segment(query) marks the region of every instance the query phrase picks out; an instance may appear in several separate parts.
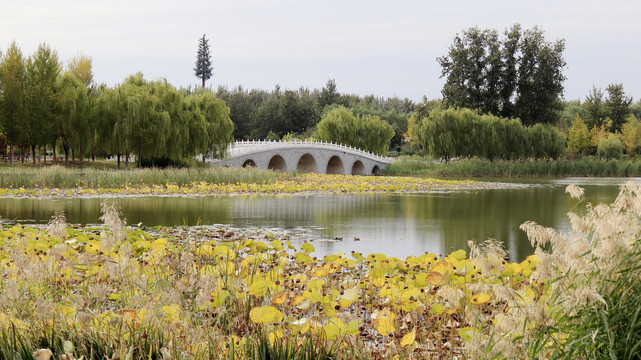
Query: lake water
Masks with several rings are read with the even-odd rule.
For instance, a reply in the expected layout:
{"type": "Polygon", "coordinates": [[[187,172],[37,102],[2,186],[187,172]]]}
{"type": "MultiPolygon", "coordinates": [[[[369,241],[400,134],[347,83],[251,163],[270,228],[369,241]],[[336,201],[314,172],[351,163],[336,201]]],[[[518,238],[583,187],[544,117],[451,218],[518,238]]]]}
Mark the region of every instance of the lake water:
{"type": "MultiPolygon", "coordinates": [[[[427,252],[448,253],[451,249],[467,249],[467,240],[484,240],[491,237],[502,241],[514,259],[520,260],[534,251],[519,225],[531,219],[545,226],[567,231],[570,225],[566,214],[578,203],[564,192],[567,184],[576,184],[585,188],[586,201],[611,203],[616,197],[620,185],[627,181],[641,183],[641,179],[585,178],[571,178],[558,180],[514,180],[533,184],[523,189],[482,190],[419,194],[370,194],[283,196],[221,196],[194,198],[156,197],[124,198],[114,199],[121,208],[128,224],[141,223],[149,227],[157,225],[214,225],[221,224],[241,228],[267,228],[291,233],[293,241],[312,240],[318,255],[340,252],[358,251],[364,253],[380,252],[402,258],[427,252]]],[[[52,215],[64,210],[69,223],[98,224],[102,199],[30,199],[0,198],[0,214],[3,222],[46,223],[52,215]]],[[[586,207],[582,203],[573,211],[582,211],[586,207]]]]}

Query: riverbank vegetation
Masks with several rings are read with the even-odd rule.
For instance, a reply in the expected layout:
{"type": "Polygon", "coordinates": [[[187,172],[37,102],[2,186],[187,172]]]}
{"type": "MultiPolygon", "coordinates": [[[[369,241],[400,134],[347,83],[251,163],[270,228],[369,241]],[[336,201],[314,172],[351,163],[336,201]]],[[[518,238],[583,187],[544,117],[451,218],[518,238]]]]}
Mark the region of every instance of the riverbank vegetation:
{"type": "MultiPolygon", "coordinates": [[[[239,241],[224,241],[224,232],[191,232],[183,228],[156,228],[152,233],[126,226],[114,205],[103,204],[102,228],[80,228],[67,225],[62,214],[55,215],[45,229],[6,224],[0,232],[0,261],[3,271],[0,311],[0,358],[73,359],[131,359],[256,358],[289,359],[488,358],[634,358],[641,345],[639,311],[640,242],[641,188],[627,184],[613,205],[590,205],[581,213],[571,213],[572,231],[561,233],[530,222],[522,225],[536,250],[524,262],[510,262],[499,241],[489,240],[481,244],[470,243],[469,255],[462,249],[446,254],[418,254],[402,260],[380,254],[341,253],[315,258],[313,243],[292,244],[286,237],[244,238],[239,241]]],[[[580,199],[583,190],[570,185],[570,194],[580,199]]]]}
{"type": "Polygon", "coordinates": [[[38,197],[43,196],[69,197],[82,196],[111,196],[134,195],[157,196],[196,196],[242,194],[286,194],[309,193],[352,193],[375,192],[421,192],[463,189],[474,189],[509,186],[504,184],[413,177],[357,176],[346,175],[294,174],[248,169],[207,168],[187,169],[139,169],[121,172],[111,170],[83,169],[70,169],[56,166],[44,168],[24,168],[8,167],[0,168],[0,196],[38,197]]]}
{"type": "Polygon", "coordinates": [[[641,177],[641,161],[637,159],[602,159],[595,157],[582,157],[571,160],[566,159],[548,160],[536,160],[532,159],[518,160],[491,160],[479,158],[466,158],[453,161],[445,162],[426,157],[402,157],[387,167],[383,173],[388,176],[420,176],[445,177],[543,177],[641,177]]]}

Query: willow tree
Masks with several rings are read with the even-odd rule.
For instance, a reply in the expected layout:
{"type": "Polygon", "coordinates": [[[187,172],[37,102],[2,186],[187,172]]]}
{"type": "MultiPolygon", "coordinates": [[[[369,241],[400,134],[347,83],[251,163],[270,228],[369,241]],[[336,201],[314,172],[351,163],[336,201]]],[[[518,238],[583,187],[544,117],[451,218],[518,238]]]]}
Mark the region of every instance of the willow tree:
{"type": "Polygon", "coordinates": [[[84,130],[86,129],[85,118],[85,114],[87,103],[87,90],[83,83],[71,72],[67,72],[58,80],[59,102],[59,116],[54,130],[57,137],[61,139],[62,146],[65,153],[65,165],[69,166],[69,153],[72,146],[81,143],[87,139],[82,139],[87,136],[84,130]]]}
{"type": "MultiPolygon", "coordinates": [[[[68,70],[72,72],[84,85],[87,89],[88,97],[88,103],[86,115],[86,123],[90,138],[83,145],[90,145],[92,160],[95,160],[96,129],[99,115],[96,111],[97,107],[97,101],[100,89],[96,87],[93,81],[93,71],[92,58],[81,53],[79,53],[68,60],[68,70]]],[[[82,157],[85,150],[89,150],[89,148],[78,148],[82,157]]]]}
{"type": "Polygon", "coordinates": [[[28,59],[26,67],[25,86],[25,92],[26,106],[24,131],[26,143],[31,147],[33,158],[33,164],[36,165],[36,148],[48,144],[53,144],[54,140],[53,131],[56,118],[56,108],[58,101],[58,97],[56,91],[56,83],[60,74],[60,64],[56,50],[51,49],[47,44],[41,44],[33,55],[28,59]]]}
{"type": "Polygon", "coordinates": [[[354,116],[352,112],[344,107],[338,107],[327,112],[317,126],[315,136],[320,140],[333,142],[351,146],[382,155],[386,153],[394,133],[392,126],[388,123],[382,120],[378,116],[366,115],[354,116]]]}
{"type": "Polygon", "coordinates": [[[189,132],[188,117],[186,116],[185,101],[182,93],[177,90],[164,79],[147,84],[156,101],[156,120],[157,132],[152,135],[155,141],[147,152],[150,151],[151,165],[155,166],[155,158],[160,157],[168,159],[179,159],[183,157],[187,147],[189,139],[189,132]]]}
{"type": "Polygon", "coordinates": [[[204,163],[206,155],[210,155],[215,158],[223,158],[229,144],[233,139],[232,134],[234,129],[234,125],[229,115],[230,111],[224,101],[217,98],[211,91],[202,91],[193,95],[193,101],[204,121],[204,127],[206,130],[207,138],[201,140],[201,146],[197,149],[202,155],[204,163]]]}
{"type": "Polygon", "coordinates": [[[10,163],[13,164],[13,154],[14,146],[20,143],[24,126],[23,122],[24,116],[24,90],[25,62],[20,49],[14,41],[7,50],[0,62],[0,123],[10,150],[10,163]]]}

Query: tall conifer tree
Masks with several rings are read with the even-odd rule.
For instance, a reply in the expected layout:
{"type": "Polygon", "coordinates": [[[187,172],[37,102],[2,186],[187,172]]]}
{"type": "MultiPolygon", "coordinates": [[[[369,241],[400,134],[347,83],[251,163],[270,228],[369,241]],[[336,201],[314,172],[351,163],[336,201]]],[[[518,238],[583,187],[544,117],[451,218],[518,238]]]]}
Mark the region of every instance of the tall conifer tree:
{"type": "Polygon", "coordinates": [[[202,81],[202,87],[205,88],[205,81],[211,78],[213,72],[213,68],[211,64],[211,57],[209,48],[208,39],[207,40],[204,33],[203,37],[199,39],[198,51],[197,56],[196,64],[194,69],[196,77],[200,78],[202,81]]]}

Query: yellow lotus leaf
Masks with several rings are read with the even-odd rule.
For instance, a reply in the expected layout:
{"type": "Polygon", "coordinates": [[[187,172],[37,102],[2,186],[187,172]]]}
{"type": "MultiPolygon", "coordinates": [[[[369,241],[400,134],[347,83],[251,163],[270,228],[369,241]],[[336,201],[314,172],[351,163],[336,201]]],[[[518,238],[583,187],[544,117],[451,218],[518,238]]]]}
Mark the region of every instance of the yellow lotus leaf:
{"type": "Polygon", "coordinates": [[[174,304],[170,305],[162,306],[162,312],[164,316],[164,318],[167,322],[172,323],[178,322],[180,319],[180,306],[177,304],[174,304]]]}
{"type": "Polygon", "coordinates": [[[347,307],[351,306],[352,303],[359,298],[360,293],[360,289],[358,287],[354,287],[354,288],[347,289],[343,291],[343,294],[338,297],[338,302],[341,309],[347,308],[347,307]]]}
{"type": "Polygon", "coordinates": [[[279,330],[275,331],[273,331],[269,333],[269,341],[271,346],[274,346],[274,344],[278,339],[282,338],[282,332],[279,330]]]}
{"type": "Polygon", "coordinates": [[[215,255],[218,257],[223,257],[229,259],[227,260],[232,260],[236,258],[236,254],[229,246],[223,245],[216,245],[213,250],[215,255]]]}
{"type": "Polygon", "coordinates": [[[299,264],[306,264],[312,262],[312,258],[306,254],[304,253],[297,253],[293,256],[295,257],[295,262],[299,264]]]}
{"type": "Polygon", "coordinates": [[[292,245],[292,244],[290,240],[287,240],[286,242],[288,249],[295,250],[297,249],[292,245]]]}
{"type": "Polygon", "coordinates": [[[300,333],[305,333],[310,329],[311,325],[310,320],[307,318],[301,318],[301,319],[291,322],[290,325],[293,331],[300,333]]]}
{"type": "Polygon", "coordinates": [[[269,243],[269,244],[274,250],[278,251],[282,251],[284,248],[284,246],[282,242],[278,240],[274,240],[269,243]]]}
{"type": "Polygon", "coordinates": [[[470,301],[474,304],[483,304],[488,302],[491,298],[491,297],[489,294],[485,293],[481,293],[479,294],[474,294],[470,299],[470,301]]]}
{"type": "Polygon", "coordinates": [[[322,268],[317,268],[309,275],[312,277],[324,277],[328,275],[328,271],[326,269],[322,268]]]}
{"type": "Polygon", "coordinates": [[[397,286],[393,285],[388,285],[380,288],[379,292],[379,296],[382,298],[386,297],[390,298],[391,301],[396,302],[399,298],[401,294],[400,290],[397,286]]]}
{"type": "Polygon", "coordinates": [[[400,298],[400,302],[401,304],[405,304],[417,302],[419,298],[421,295],[420,289],[418,288],[409,288],[411,289],[406,289],[401,292],[400,298]]]}
{"type": "Polygon", "coordinates": [[[379,288],[384,286],[386,283],[386,279],[384,278],[376,278],[371,281],[373,285],[374,285],[379,288]]]}
{"type": "Polygon", "coordinates": [[[416,329],[414,328],[413,330],[402,337],[400,345],[403,347],[414,344],[416,336],[416,329]]]}
{"type": "Polygon", "coordinates": [[[163,252],[165,249],[167,244],[167,240],[163,238],[161,238],[154,240],[151,244],[151,248],[152,252],[163,252]]]}
{"type": "Polygon", "coordinates": [[[309,254],[315,251],[315,247],[310,243],[309,242],[305,242],[301,247],[302,250],[308,254],[309,254]]]}
{"type": "MultiPolygon", "coordinates": [[[[214,255],[213,247],[209,244],[203,244],[196,249],[194,253],[197,255],[202,256],[210,256],[214,255]]],[[[134,248],[135,246],[137,244],[134,244],[134,248]]]]}
{"type": "Polygon", "coordinates": [[[344,333],[345,325],[338,317],[334,317],[327,321],[329,322],[324,326],[322,328],[325,333],[327,340],[333,340],[344,333]]]}
{"type": "Polygon", "coordinates": [[[374,323],[374,327],[382,336],[387,336],[396,330],[395,325],[396,314],[390,311],[389,309],[385,308],[379,312],[376,316],[374,323]]]}
{"type": "Polygon", "coordinates": [[[442,305],[437,303],[433,303],[431,304],[430,305],[430,314],[433,315],[441,315],[444,311],[445,307],[442,305]]]}
{"type": "Polygon", "coordinates": [[[306,282],[308,278],[307,275],[299,273],[299,274],[294,275],[291,279],[294,283],[298,284],[302,284],[306,282]]]}
{"type": "Polygon", "coordinates": [[[443,283],[444,277],[442,273],[434,271],[431,272],[426,275],[426,282],[431,285],[434,286],[439,286],[443,283]]]}
{"type": "Polygon", "coordinates": [[[318,279],[313,279],[307,282],[306,286],[308,289],[317,290],[322,288],[324,284],[324,280],[320,278],[316,278],[318,279]]]}
{"type": "Polygon", "coordinates": [[[296,309],[297,308],[301,310],[306,310],[310,308],[312,303],[309,299],[305,299],[296,305],[296,309]]]}
{"type": "Polygon", "coordinates": [[[89,241],[85,247],[85,250],[87,253],[96,254],[100,251],[100,245],[99,241],[94,241],[89,241]]]}
{"type": "Polygon", "coordinates": [[[360,332],[359,329],[360,323],[358,319],[357,319],[350,321],[347,325],[346,330],[347,334],[351,335],[355,335],[359,333],[360,332]]]}
{"type": "Polygon", "coordinates": [[[294,306],[296,306],[302,302],[306,300],[307,300],[302,294],[298,294],[292,299],[291,304],[294,306]]]}
{"type": "Polygon", "coordinates": [[[432,266],[432,270],[433,272],[437,272],[443,275],[444,275],[451,272],[452,270],[452,265],[449,263],[445,261],[440,261],[432,266]]]}
{"type": "Polygon", "coordinates": [[[261,307],[254,307],[249,313],[251,321],[255,323],[261,323],[263,324],[277,322],[281,321],[283,318],[283,314],[279,310],[272,306],[263,306],[261,307]]]}
{"type": "Polygon", "coordinates": [[[474,329],[471,327],[463,327],[458,330],[458,333],[461,338],[466,341],[470,341],[472,337],[472,334],[474,329]]]}
{"type": "Polygon", "coordinates": [[[108,297],[109,300],[117,300],[121,299],[122,295],[122,293],[118,292],[117,292],[110,294],[108,297]]]}
{"type": "Polygon", "coordinates": [[[271,300],[271,305],[280,305],[284,303],[289,297],[289,292],[287,291],[283,291],[271,300]]]}
{"type": "Polygon", "coordinates": [[[258,296],[262,296],[266,294],[269,289],[272,282],[268,280],[264,279],[257,279],[250,285],[248,291],[250,295],[258,296]]]}
{"type": "Polygon", "coordinates": [[[458,260],[462,260],[466,258],[466,254],[465,250],[461,249],[460,249],[453,252],[446,257],[451,258],[453,258],[458,260]]]}
{"type": "Polygon", "coordinates": [[[230,292],[227,290],[222,290],[215,292],[211,292],[212,299],[215,300],[210,304],[217,307],[223,305],[230,295],[230,292]]]}

